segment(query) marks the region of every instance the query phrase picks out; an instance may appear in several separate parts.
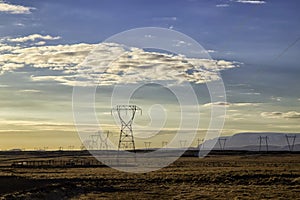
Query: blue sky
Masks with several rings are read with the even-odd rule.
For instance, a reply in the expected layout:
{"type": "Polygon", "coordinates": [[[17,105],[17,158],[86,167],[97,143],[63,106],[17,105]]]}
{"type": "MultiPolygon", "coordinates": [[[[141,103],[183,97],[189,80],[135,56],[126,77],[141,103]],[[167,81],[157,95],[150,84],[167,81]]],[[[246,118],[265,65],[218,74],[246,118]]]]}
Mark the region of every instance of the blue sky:
{"type": "MultiPolygon", "coordinates": [[[[0,148],[41,148],[46,145],[55,148],[62,146],[66,147],[70,144],[80,145],[72,117],[72,84],[61,84],[66,79],[61,80],[51,77],[67,70],[65,65],[62,70],[53,70],[53,67],[59,68],[67,62],[71,62],[75,68],[78,63],[73,60],[83,60],[92,47],[111,36],[120,32],[139,27],[160,27],[181,32],[196,40],[209,52],[212,60],[218,61],[223,60],[227,62],[221,73],[226,89],[228,103],[226,121],[223,134],[228,135],[244,131],[258,131],[299,132],[300,106],[300,71],[298,59],[300,47],[299,41],[300,36],[299,15],[300,2],[296,0],[285,1],[233,0],[202,1],[198,0],[174,1],[142,1],[138,0],[126,1],[65,0],[61,1],[34,0],[28,1],[18,1],[8,0],[0,2],[0,78],[0,104],[2,108],[0,115],[1,122],[0,129],[3,138],[0,148]],[[55,60],[55,55],[64,52],[75,52],[77,56],[65,56],[62,61],[55,60]],[[40,54],[41,50],[46,55],[48,60],[40,54]],[[18,57],[13,56],[15,50],[19,53],[18,57]],[[36,46],[35,52],[28,48],[36,46]],[[50,59],[55,66],[49,66],[50,59]],[[39,78],[47,75],[47,80],[39,78]],[[228,67],[232,64],[237,67],[228,67]]],[[[209,102],[204,84],[192,84],[199,98],[199,103],[201,107],[209,102]]],[[[99,116],[108,109],[108,105],[99,100],[99,116]]],[[[112,89],[106,86],[102,86],[103,95],[108,98],[112,89]]],[[[171,120],[165,132],[173,130],[176,119],[171,120]]],[[[113,121],[104,119],[107,130],[113,126],[113,121]]],[[[148,105],[146,99],[138,99],[140,104],[148,105]]],[[[171,105],[171,100],[165,96],[164,103],[171,105]]],[[[204,124],[201,130],[205,130],[208,122],[204,120],[204,124]]],[[[204,107],[204,118],[209,116],[204,107]]],[[[166,93],[155,91],[159,94],[166,93]]]]}

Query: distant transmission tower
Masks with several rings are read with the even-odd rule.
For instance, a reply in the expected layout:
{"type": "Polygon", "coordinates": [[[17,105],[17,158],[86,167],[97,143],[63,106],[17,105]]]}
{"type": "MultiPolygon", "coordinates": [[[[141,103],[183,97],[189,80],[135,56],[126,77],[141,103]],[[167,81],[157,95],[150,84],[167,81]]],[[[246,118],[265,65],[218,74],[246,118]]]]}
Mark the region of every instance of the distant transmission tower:
{"type": "Polygon", "coordinates": [[[200,151],[201,148],[203,151],[204,147],[204,143],[205,143],[204,137],[203,139],[199,139],[197,140],[198,144],[197,149],[198,147],[200,151]]]}
{"type": "Polygon", "coordinates": [[[259,136],[259,151],[261,151],[263,143],[264,140],[266,142],[264,142],[266,149],[267,153],[268,151],[268,136],[259,136]]]}
{"type": "Polygon", "coordinates": [[[69,145],[68,148],[69,150],[73,150],[74,148],[74,146],[73,145],[69,145]]]}
{"type": "Polygon", "coordinates": [[[166,147],[168,143],[167,141],[162,141],[162,148],[166,148],[166,147]]]}
{"type": "Polygon", "coordinates": [[[199,148],[201,143],[203,143],[204,139],[202,139],[198,138],[197,141],[197,148],[199,148]]]}
{"type": "Polygon", "coordinates": [[[91,143],[92,149],[101,150],[108,150],[108,143],[109,131],[108,131],[104,133],[103,133],[100,131],[98,131],[97,134],[91,135],[91,143]]]}
{"type": "Polygon", "coordinates": [[[285,137],[286,136],[287,143],[288,145],[289,151],[293,151],[296,137],[296,135],[287,135],[286,133],[285,137]]]}
{"type": "Polygon", "coordinates": [[[227,139],[228,138],[218,138],[218,142],[221,150],[224,150],[225,148],[226,143],[227,139]]]}
{"type": "Polygon", "coordinates": [[[151,142],[144,142],[146,150],[148,150],[150,148],[151,142]]]}
{"type": "Polygon", "coordinates": [[[108,140],[110,132],[109,131],[105,131],[107,132],[101,134],[101,132],[97,132],[100,134],[101,145],[100,149],[103,149],[108,150],[108,140]]]}
{"type": "Polygon", "coordinates": [[[118,148],[119,151],[122,148],[127,149],[131,148],[132,149],[135,151],[135,145],[133,133],[132,126],[133,121],[136,114],[139,110],[142,115],[142,109],[135,105],[118,105],[113,108],[112,107],[112,111],[116,111],[118,115],[119,119],[121,123],[120,134],[118,148]],[[126,114],[130,114],[131,116],[129,119],[129,120],[124,119],[123,115],[121,114],[125,112],[126,114]]]}
{"type": "Polygon", "coordinates": [[[93,150],[98,150],[99,146],[98,143],[99,145],[99,135],[97,134],[93,135],[91,135],[90,138],[91,138],[89,146],[91,147],[88,149],[93,150]]]}
{"type": "Polygon", "coordinates": [[[186,147],[187,140],[180,140],[180,147],[182,148],[186,147]]]}

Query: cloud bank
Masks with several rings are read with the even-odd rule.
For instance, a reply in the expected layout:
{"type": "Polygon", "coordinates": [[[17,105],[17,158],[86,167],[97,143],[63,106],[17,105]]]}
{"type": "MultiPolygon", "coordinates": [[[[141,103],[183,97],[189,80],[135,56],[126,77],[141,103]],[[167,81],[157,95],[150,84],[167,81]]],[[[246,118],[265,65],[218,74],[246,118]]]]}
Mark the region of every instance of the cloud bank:
{"type": "Polygon", "coordinates": [[[230,61],[208,59],[188,58],[183,55],[175,55],[163,53],[145,51],[141,49],[133,47],[126,47],[120,44],[109,43],[91,44],[82,43],[76,44],[54,45],[35,44],[27,44],[27,42],[34,42],[39,39],[48,40],[55,40],[61,38],[57,36],[55,37],[48,35],[44,36],[37,34],[33,35],[16,38],[9,38],[0,43],[0,74],[15,71],[21,71],[25,68],[29,68],[35,71],[35,75],[30,77],[34,81],[56,81],[64,85],[68,85],[72,86],[77,85],[85,86],[92,85],[106,85],[135,83],[147,81],[174,81],[179,83],[185,81],[197,83],[203,83],[220,79],[218,72],[224,70],[237,67],[239,63],[230,61]],[[23,43],[20,45],[12,45],[11,42],[23,43]]]}

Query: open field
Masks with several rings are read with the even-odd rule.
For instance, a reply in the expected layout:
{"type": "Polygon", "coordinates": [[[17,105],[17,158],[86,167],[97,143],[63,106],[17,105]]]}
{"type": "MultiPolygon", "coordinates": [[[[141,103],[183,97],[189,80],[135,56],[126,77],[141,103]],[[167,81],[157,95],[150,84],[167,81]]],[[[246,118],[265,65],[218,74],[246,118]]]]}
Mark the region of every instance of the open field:
{"type": "Polygon", "coordinates": [[[92,160],[93,158],[85,154],[73,156],[70,152],[59,155],[56,153],[51,153],[45,158],[44,154],[38,155],[24,154],[24,153],[5,155],[0,154],[0,196],[4,199],[156,199],[265,199],[300,199],[300,154],[262,154],[228,155],[211,155],[202,159],[195,157],[182,157],[170,166],[157,171],[143,174],[135,174],[120,172],[110,168],[101,166],[97,167],[58,167],[14,168],[9,165],[20,160],[40,160],[52,158],[61,160],[78,159],[92,160]]]}

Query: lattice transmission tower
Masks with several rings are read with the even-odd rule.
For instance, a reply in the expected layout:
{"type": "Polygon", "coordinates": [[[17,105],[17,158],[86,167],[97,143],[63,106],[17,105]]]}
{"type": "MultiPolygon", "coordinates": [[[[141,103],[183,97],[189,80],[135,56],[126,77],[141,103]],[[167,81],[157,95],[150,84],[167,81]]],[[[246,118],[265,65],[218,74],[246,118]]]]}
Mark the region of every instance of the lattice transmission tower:
{"type": "Polygon", "coordinates": [[[226,145],[227,138],[218,138],[218,143],[221,150],[224,150],[226,145]]]}
{"type": "Polygon", "coordinates": [[[264,142],[266,150],[268,153],[269,147],[269,143],[268,145],[269,137],[267,136],[259,136],[258,140],[259,138],[259,151],[263,150],[262,149],[263,144],[264,142]]]}
{"type": "Polygon", "coordinates": [[[139,107],[135,105],[115,105],[117,106],[113,107],[111,111],[113,112],[113,111],[117,112],[121,125],[120,130],[120,134],[118,148],[119,151],[122,147],[124,150],[128,150],[133,149],[131,150],[135,151],[135,143],[133,133],[132,124],[135,116],[137,112],[141,112],[139,113],[142,114],[142,109],[139,107]],[[127,119],[124,117],[124,113],[129,116],[127,119]]]}
{"type": "Polygon", "coordinates": [[[90,144],[91,148],[91,149],[96,150],[108,150],[108,140],[110,132],[109,131],[103,132],[99,131],[95,134],[90,136],[91,140],[90,139],[91,145],[90,144]]]}
{"type": "Polygon", "coordinates": [[[166,148],[168,144],[168,142],[166,141],[162,141],[162,148],[166,148]]]}
{"type": "Polygon", "coordinates": [[[289,151],[293,151],[295,143],[296,135],[285,135],[286,137],[287,142],[289,150],[289,151]]]}
{"type": "Polygon", "coordinates": [[[151,143],[152,142],[144,142],[145,146],[145,149],[148,150],[150,149],[151,143]]]}
{"type": "Polygon", "coordinates": [[[181,148],[185,148],[187,143],[187,140],[181,140],[179,141],[180,145],[181,148]]]}

